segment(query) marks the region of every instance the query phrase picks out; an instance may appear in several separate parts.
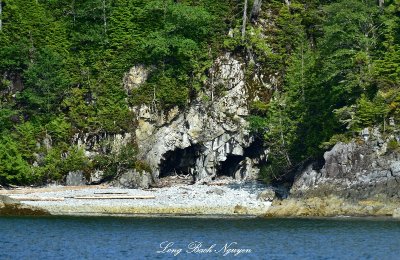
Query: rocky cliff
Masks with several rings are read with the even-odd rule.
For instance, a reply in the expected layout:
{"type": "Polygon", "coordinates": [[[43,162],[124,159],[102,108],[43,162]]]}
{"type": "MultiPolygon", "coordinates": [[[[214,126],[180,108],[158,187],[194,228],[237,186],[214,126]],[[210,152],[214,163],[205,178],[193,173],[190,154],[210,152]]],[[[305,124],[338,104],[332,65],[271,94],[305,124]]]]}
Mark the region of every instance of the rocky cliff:
{"type": "Polygon", "coordinates": [[[259,170],[255,166],[265,161],[267,157],[267,151],[258,145],[248,129],[248,123],[245,118],[249,113],[248,109],[249,103],[249,90],[246,84],[244,64],[229,53],[216,60],[209,72],[209,76],[203,92],[183,111],[177,108],[166,111],[157,111],[144,104],[135,108],[138,121],[138,127],[135,132],[135,136],[139,152],[137,156],[151,167],[154,180],[176,174],[193,176],[194,181],[207,181],[221,175],[230,176],[237,179],[256,179],[259,170]]]}
{"type": "Polygon", "coordinates": [[[373,198],[400,199],[400,184],[400,155],[397,150],[389,145],[394,136],[384,139],[377,129],[371,131],[366,129],[362,138],[346,143],[338,143],[329,151],[324,154],[324,164],[322,169],[315,169],[312,164],[303,169],[295,181],[291,191],[291,197],[302,197],[336,195],[343,198],[355,200],[373,198]]]}
{"type": "Polygon", "coordinates": [[[310,216],[363,215],[396,215],[400,206],[400,156],[397,146],[398,136],[392,135],[385,137],[376,129],[364,129],[360,137],[347,143],[339,142],[329,151],[324,154],[324,163],[322,168],[314,164],[310,164],[299,171],[290,191],[289,199],[282,201],[277,201],[268,214],[275,216],[310,216]]]}
{"type": "MultiPolygon", "coordinates": [[[[112,135],[102,134],[76,134],[73,143],[84,149],[86,156],[92,159],[100,154],[117,154],[128,145],[135,144],[135,159],[146,165],[145,169],[137,169],[125,170],[117,174],[114,184],[119,186],[130,187],[142,187],[146,188],[157,183],[162,177],[179,176],[186,179],[190,182],[208,182],[222,176],[240,180],[255,180],[258,176],[259,166],[267,161],[268,151],[250,132],[248,122],[246,118],[249,114],[249,103],[253,100],[257,99],[262,87],[266,91],[270,91],[269,86],[264,84],[256,84],[258,89],[251,89],[251,84],[263,78],[260,74],[250,79],[246,76],[245,63],[239,58],[228,53],[215,60],[214,64],[208,72],[203,88],[195,99],[191,100],[185,108],[175,107],[166,111],[150,104],[143,104],[130,108],[134,115],[132,119],[136,126],[129,133],[112,135]]],[[[128,95],[145,83],[152,69],[142,65],[138,65],[131,68],[124,77],[123,82],[128,95]]],[[[91,173],[90,182],[94,183],[101,182],[104,178],[104,172],[99,170],[91,173]]]]}

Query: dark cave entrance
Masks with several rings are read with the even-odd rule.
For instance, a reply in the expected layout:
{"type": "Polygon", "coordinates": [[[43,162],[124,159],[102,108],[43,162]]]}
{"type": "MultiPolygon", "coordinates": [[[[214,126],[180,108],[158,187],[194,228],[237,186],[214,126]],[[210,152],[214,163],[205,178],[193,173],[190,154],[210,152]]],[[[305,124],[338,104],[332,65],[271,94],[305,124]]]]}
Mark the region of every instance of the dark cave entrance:
{"type": "Polygon", "coordinates": [[[243,155],[228,154],[226,160],[221,162],[217,169],[217,174],[216,178],[223,177],[230,177],[235,178],[235,173],[240,170],[240,175],[242,179],[246,174],[246,158],[254,159],[259,157],[259,164],[263,164],[266,158],[261,158],[265,150],[263,146],[263,142],[257,139],[252,142],[250,146],[246,148],[244,148],[243,155]]]}
{"type": "Polygon", "coordinates": [[[231,155],[231,154],[227,156],[227,159],[220,164],[217,170],[217,177],[225,176],[230,177],[234,177],[234,173],[240,168],[240,164],[245,158],[244,156],[236,155],[231,155]]]}
{"type": "Polygon", "coordinates": [[[180,175],[192,175],[193,173],[196,162],[203,148],[201,145],[193,145],[183,149],[177,149],[172,151],[168,151],[164,156],[164,160],[161,160],[159,178],[167,177],[171,176],[180,175]]]}
{"type": "MultiPolygon", "coordinates": [[[[195,171],[196,163],[206,148],[201,145],[197,144],[183,149],[175,149],[164,154],[159,166],[159,178],[167,181],[173,179],[185,179],[194,181],[197,174],[195,171]]],[[[236,178],[245,178],[247,167],[246,168],[247,159],[245,158],[256,159],[254,167],[257,167],[265,161],[266,157],[262,159],[265,149],[262,145],[262,143],[256,140],[248,147],[243,149],[243,155],[228,154],[225,161],[217,162],[216,169],[216,176],[212,179],[225,177],[236,178]]]]}

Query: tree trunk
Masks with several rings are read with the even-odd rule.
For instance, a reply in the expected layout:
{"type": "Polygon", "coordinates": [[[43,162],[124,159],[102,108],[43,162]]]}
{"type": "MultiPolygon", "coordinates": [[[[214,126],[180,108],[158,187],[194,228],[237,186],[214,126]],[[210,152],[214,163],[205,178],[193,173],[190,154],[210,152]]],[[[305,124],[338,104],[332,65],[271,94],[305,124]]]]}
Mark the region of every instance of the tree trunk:
{"type": "Polygon", "coordinates": [[[245,0],[244,5],[243,19],[242,30],[242,40],[244,40],[245,36],[246,29],[247,17],[247,12],[248,0],[245,0]]]}
{"type": "Polygon", "coordinates": [[[75,5],[75,1],[73,0],[71,4],[71,13],[73,16],[73,26],[75,26],[76,22],[76,18],[75,5]]]}
{"type": "Polygon", "coordinates": [[[302,41],[301,48],[301,82],[302,98],[304,102],[305,100],[304,87],[305,83],[303,82],[305,82],[304,71],[304,44],[302,41]]]}
{"type": "Polygon", "coordinates": [[[2,0],[0,0],[0,32],[2,29],[2,0]]]}
{"type": "Polygon", "coordinates": [[[379,4],[379,8],[380,6],[382,8],[384,4],[384,0],[378,0],[379,4]]]}
{"type": "Polygon", "coordinates": [[[251,19],[252,19],[256,20],[259,15],[259,14],[261,10],[262,0],[255,0],[253,6],[251,14],[251,19]]]}
{"type": "Polygon", "coordinates": [[[289,6],[290,5],[290,1],[288,0],[284,0],[285,4],[289,6]]]}
{"type": "Polygon", "coordinates": [[[104,29],[105,37],[107,34],[107,24],[106,9],[106,4],[105,0],[103,0],[102,3],[103,13],[103,17],[104,29]]]}

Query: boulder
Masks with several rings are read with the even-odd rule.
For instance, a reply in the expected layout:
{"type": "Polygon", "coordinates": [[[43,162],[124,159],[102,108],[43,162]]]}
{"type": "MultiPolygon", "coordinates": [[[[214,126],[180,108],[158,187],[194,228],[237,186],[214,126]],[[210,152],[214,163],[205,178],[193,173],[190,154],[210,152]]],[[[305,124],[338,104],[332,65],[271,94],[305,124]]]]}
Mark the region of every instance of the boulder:
{"type": "Polygon", "coordinates": [[[105,176],[104,171],[100,170],[96,170],[90,174],[90,183],[92,184],[96,184],[100,183],[104,180],[105,176]]]}
{"type": "Polygon", "coordinates": [[[263,191],[258,194],[257,199],[261,201],[269,201],[269,202],[273,201],[276,195],[275,196],[275,191],[272,189],[267,189],[263,191]]]}
{"type": "Polygon", "coordinates": [[[125,172],[113,182],[113,185],[120,187],[127,188],[142,188],[146,189],[150,187],[153,183],[153,180],[151,174],[145,171],[139,172],[135,170],[130,170],[125,172]]]}
{"type": "Polygon", "coordinates": [[[237,205],[234,208],[234,212],[235,214],[244,215],[248,213],[248,209],[245,206],[237,205]]]}
{"type": "Polygon", "coordinates": [[[0,195],[0,216],[41,216],[50,215],[50,213],[46,210],[36,207],[24,204],[19,201],[4,195],[0,195]]]}
{"type": "Polygon", "coordinates": [[[74,172],[69,172],[66,177],[66,185],[69,186],[82,186],[86,185],[86,181],[84,175],[82,171],[78,171],[74,172]]]}
{"type": "Polygon", "coordinates": [[[214,188],[206,192],[208,194],[214,194],[222,196],[225,192],[223,189],[218,188],[214,188]]]}
{"type": "Polygon", "coordinates": [[[400,218],[400,208],[398,208],[393,211],[393,215],[391,215],[395,218],[400,218]]]}

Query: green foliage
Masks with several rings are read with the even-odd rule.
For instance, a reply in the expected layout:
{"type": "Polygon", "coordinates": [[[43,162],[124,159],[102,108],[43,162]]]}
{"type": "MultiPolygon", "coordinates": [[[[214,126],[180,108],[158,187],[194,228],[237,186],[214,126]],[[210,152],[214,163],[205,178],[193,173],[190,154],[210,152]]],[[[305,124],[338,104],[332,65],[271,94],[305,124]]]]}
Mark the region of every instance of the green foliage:
{"type": "Polygon", "coordinates": [[[387,149],[389,149],[387,150],[391,152],[398,151],[399,151],[400,146],[397,140],[395,139],[391,139],[388,143],[387,149]]]}
{"type": "Polygon", "coordinates": [[[321,148],[325,149],[329,149],[333,147],[336,144],[340,142],[345,143],[349,143],[351,140],[352,138],[353,137],[345,134],[336,134],[332,136],[329,141],[325,142],[321,144],[321,148]]]}
{"type": "Polygon", "coordinates": [[[274,163],[269,165],[268,166],[264,165],[260,167],[259,178],[264,182],[267,184],[271,184],[273,180],[275,180],[277,176],[273,174],[277,171],[272,168],[275,167],[276,163],[274,163]]]}
{"type": "Polygon", "coordinates": [[[250,103],[250,109],[253,115],[254,114],[262,116],[267,114],[269,108],[269,104],[263,103],[265,102],[258,101],[254,101],[250,103]]]}
{"type": "Polygon", "coordinates": [[[178,106],[182,107],[186,105],[189,93],[189,89],[199,90],[199,85],[201,85],[202,76],[205,71],[211,64],[211,58],[206,44],[212,40],[213,32],[218,28],[213,23],[216,19],[204,6],[187,3],[176,3],[173,1],[161,1],[157,0],[148,2],[144,8],[145,18],[150,29],[154,25],[153,29],[141,40],[142,44],[142,51],[147,63],[154,65],[156,69],[153,72],[153,76],[149,81],[150,84],[142,87],[133,93],[132,103],[153,102],[157,102],[164,110],[174,106],[178,106]]]}
{"type": "Polygon", "coordinates": [[[7,129],[10,129],[13,125],[12,118],[14,117],[18,117],[16,111],[14,111],[8,108],[0,108],[0,123],[1,121],[0,128],[0,133],[1,133],[7,129]]]}
{"type": "Polygon", "coordinates": [[[18,98],[22,104],[26,105],[29,110],[34,110],[35,113],[44,113],[48,114],[56,112],[59,105],[69,84],[69,77],[67,72],[64,67],[63,58],[58,54],[49,49],[45,48],[44,47],[38,55],[36,63],[31,63],[25,72],[24,76],[26,79],[25,89],[20,94],[18,98]]]}
{"type": "Polygon", "coordinates": [[[27,184],[33,181],[33,177],[32,172],[28,163],[24,159],[21,153],[18,149],[18,143],[16,142],[8,136],[4,136],[0,138],[0,184],[15,184],[19,185],[23,184],[27,184]]]}
{"type": "Polygon", "coordinates": [[[380,126],[387,131],[391,129],[387,125],[389,116],[397,119],[399,114],[398,77],[398,47],[399,41],[398,2],[389,2],[384,9],[380,9],[375,1],[338,0],[340,1],[292,1],[290,7],[273,0],[269,5],[277,14],[270,32],[274,37],[266,39],[272,51],[266,60],[258,59],[263,65],[278,69],[283,77],[283,88],[274,94],[268,105],[268,111],[263,115],[262,108],[251,109],[252,114],[249,118],[250,126],[261,129],[261,122],[266,122],[265,139],[266,144],[270,149],[269,164],[264,171],[264,176],[277,176],[293,169],[304,161],[321,156],[324,150],[329,148],[337,142],[350,140],[354,133],[358,133],[361,129],[371,126],[380,126]]]}
{"type": "Polygon", "coordinates": [[[94,158],[94,163],[93,168],[101,170],[104,172],[104,176],[105,180],[114,178],[120,174],[124,171],[131,169],[147,169],[145,165],[139,161],[135,160],[136,154],[136,150],[132,144],[127,144],[117,151],[112,151],[108,153],[103,155],[99,155],[94,158]]]}
{"type": "Polygon", "coordinates": [[[52,137],[53,141],[58,142],[68,142],[68,137],[70,136],[71,128],[72,128],[71,124],[67,121],[67,118],[59,116],[48,123],[45,127],[45,129],[50,136],[52,137]]]}
{"type": "Polygon", "coordinates": [[[75,146],[72,146],[66,149],[58,148],[52,148],[46,155],[43,161],[40,166],[35,169],[37,176],[38,174],[39,181],[45,183],[52,180],[56,180],[61,181],[66,175],[69,172],[81,170],[85,171],[90,167],[90,163],[88,159],[84,154],[83,150],[75,146]]]}
{"type": "Polygon", "coordinates": [[[378,16],[379,8],[374,1],[366,1],[362,2],[354,0],[349,1],[339,1],[326,6],[325,9],[327,16],[324,26],[324,35],[319,42],[321,50],[321,57],[325,58],[321,61],[322,69],[319,78],[322,84],[329,84],[332,89],[331,95],[332,103],[335,102],[337,106],[349,103],[353,103],[361,93],[373,91],[371,83],[372,65],[372,58],[373,52],[377,45],[377,39],[379,23],[378,16]]]}
{"type": "Polygon", "coordinates": [[[87,99],[90,95],[88,91],[84,89],[78,88],[71,88],[68,92],[61,105],[62,109],[67,111],[66,113],[69,119],[73,124],[76,128],[80,129],[85,130],[89,129],[89,127],[93,122],[92,118],[94,118],[95,112],[94,107],[87,103],[85,99],[87,99]]]}
{"type": "Polygon", "coordinates": [[[178,82],[174,79],[163,76],[158,81],[160,85],[157,85],[156,96],[160,102],[162,106],[166,108],[170,108],[176,105],[182,107],[186,105],[188,98],[188,88],[180,86],[178,82]]]}
{"type": "Polygon", "coordinates": [[[383,36],[382,45],[381,43],[382,48],[378,51],[377,59],[374,63],[374,72],[373,74],[376,82],[380,89],[385,89],[394,88],[400,85],[400,27],[399,8],[400,4],[398,1],[394,1],[384,10],[385,14],[381,19],[383,28],[381,29],[383,36]]]}
{"type": "MultiPolygon", "coordinates": [[[[364,127],[381,126],[390,131],[389,118],[400,122],[400,95],[398,90],[400,83],[400,1],[385,1],[385,8],[379,8],[376,1],[340,0],[335,1],[309,0],[292,0],[290,6],[279,0],[265,1],[258,21],[251,20],[250,14],[253,1],[249,1],[245,38],[241,35],[243,1],[187,0],[170,0],[60,1],[2,0],[2,26],[0,37],[0,182],[17,184],[38,183],[62,179],[68,171],[87,170],[92,167],[80,149],[69,144],[74,134],[79,132],[100,133],[122,133],[132,128],[133,122],[129,105],[148,104],[154,111],[164,111],[176,106],[183,108],[201,91],[209,69],[217,56],[228,50],[244,60],[250,96],[263,93],[259,100],[250,104],[250,130],[264,139],[271,152],[268,165],[261,170],[263,178],[270,181],[282,173],[311,158],[316,158],[334,142],[345,140],[364,127]],[[135,64],[142,64],[152,69],[146,84],[127,93],[121,83],[125,73],[135,64]],[[43,144],[44,138],[51,143],[50,147],[43,144]],[[262,74],[266,77],[253,81],[262,74]]],[[[106,170],[110,176],[129,168],[148,170],[148,166],[135,159],[135,149],[131,146],[117,154],[112,153],[96,159],[97,168],[106,170]]],[[[216,97],[228,91],[219,85],[215,90],[216,97]]]]}
{"type": "Polygon", "coordinates": [[[30,162],[32,162],[34,158],[33,159],[33,154],[36,149],[36,145],[37,143],[36,139],[40,133],[40,129],[39,129],[34,125],[30,122],[26,122],[16,126],[16,131],[12,133],[14,140],[18,140],[18,149],[24,159],[30,162]]]}
{"type": "Polygon", "coordinates": [[[378,91],[378,93],[371,102],[366,95],[361,95],[361,97],[357,100],[356,104],[349,107],[347,106],[341,108],[334,111],[336,116],[341,123],[349,130],[353,132],[357,132],[366,127],[374,125],[383,125],[389,114],[390,110],[386,101],[382,93],[378,91]]]}
{"type": "Polygon", "coordinates": [[[356,120],[358,123],[359,128],[374,125],[384,121],[387,115],[387,110],[383,101],[378,95],[373,102],[367,99],[366,95],[362,95],[360,99],[357,101],[357,105],[356,120]]]}
{"type": "Polygon", "coordinates": [[[250,131],[254,133],[264,133],[265,130],[267,126],[267,122],[265,118],[266,117],[263,117],[255,115],[252,115],[247,118],[247,119],[249,123],[250,131]]]}

